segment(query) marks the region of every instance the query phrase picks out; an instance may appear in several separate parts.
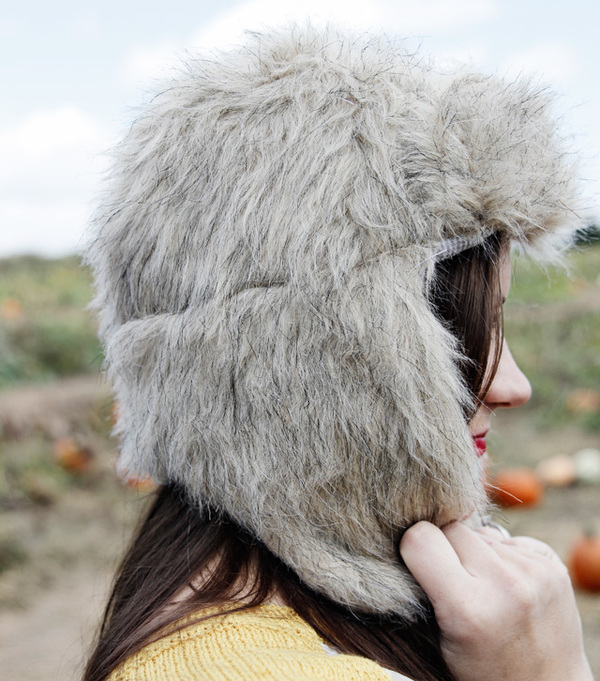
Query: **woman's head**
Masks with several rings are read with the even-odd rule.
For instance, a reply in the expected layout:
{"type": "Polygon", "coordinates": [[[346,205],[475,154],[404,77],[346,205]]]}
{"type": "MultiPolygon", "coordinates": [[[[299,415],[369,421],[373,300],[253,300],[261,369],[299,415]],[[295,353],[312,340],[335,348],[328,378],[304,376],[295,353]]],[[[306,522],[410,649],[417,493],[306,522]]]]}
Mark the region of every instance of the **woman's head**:
{"type": "MultiPolygon", "coordinates": [[[[466,416],[473,413],[481,384],[469,377],[470,333],[481,334],[477,314],[491,320],[490,338],[500,338],[496,278],[478,292],[459,283],[461,315],[476,303],[475,324],[465,324],[464,339],[453,325],[457,315],[436,311],[432,298],[455,294],[441,286],[446,254],[461,251],[474,269],[495,273],[493,250],[512,240],[525,244],[546,243],[571,216],[572,186],[569,167],[548,118],[546,94],[521,82],[511,83],[469,74],[439,75],[387,41],[296,31],[252,37],[242,50],[194,61],[146,108],[116,152],[112,178],[96,220],[98,232],[87,253],[95,272],[107,364],[120,403],[121,467],[185,487],[192,502],[224,512],[266,544],[310,585],[349,607],[413,616],[422,595],[397,559],[396,544],[403,529],[421,518],[443,523],[486,505],[466,416]]],[[[480,347],[474,365],[488,358],[480,347]]]]}

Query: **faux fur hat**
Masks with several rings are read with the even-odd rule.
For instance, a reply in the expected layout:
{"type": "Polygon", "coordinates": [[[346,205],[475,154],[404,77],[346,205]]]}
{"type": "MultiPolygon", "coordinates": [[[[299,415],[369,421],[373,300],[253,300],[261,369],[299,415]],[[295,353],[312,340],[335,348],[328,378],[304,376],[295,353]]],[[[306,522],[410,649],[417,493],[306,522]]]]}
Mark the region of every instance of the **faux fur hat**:
{"type": "Polygon", "coordinates": [[[466,73],[441,75],[387,40],[344,36],[332,31],[296,30],[254,35],[238,50],[188,61],[183,70],[145,107],[114,154],[112,174],[94,223],[95,235],[86,254],[95,274],[106,363],[120,407],[121,469],[181,484],[198,504],[224,511],[259,538],[309,585],[348,607],[414,617],[422,594],[398,558],[397,543],[403,529],[422,518],[441,525],[485,508],[479,465],[462,411],[470,396],[459,375],[457,343],[432,312],[426,296],[436,255],[460,238],[473,245],[494,230],[548,252],[555,248],[555,237],[570,229],[574,193],[570,165],[548,115],[549,95],[531,84],[466,73]]]}

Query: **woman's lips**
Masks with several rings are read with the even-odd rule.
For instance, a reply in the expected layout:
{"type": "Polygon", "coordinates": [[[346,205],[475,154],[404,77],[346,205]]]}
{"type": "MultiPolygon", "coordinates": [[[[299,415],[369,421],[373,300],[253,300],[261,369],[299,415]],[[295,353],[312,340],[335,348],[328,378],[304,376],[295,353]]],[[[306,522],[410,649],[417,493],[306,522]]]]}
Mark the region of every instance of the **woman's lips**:
{"type": "Polygon", "coordinates": [[[483,435],[473,436],[473,440],[475,451],[478,457],[482,456],[487,452],[486,438],[485,434],[483,435]]]}

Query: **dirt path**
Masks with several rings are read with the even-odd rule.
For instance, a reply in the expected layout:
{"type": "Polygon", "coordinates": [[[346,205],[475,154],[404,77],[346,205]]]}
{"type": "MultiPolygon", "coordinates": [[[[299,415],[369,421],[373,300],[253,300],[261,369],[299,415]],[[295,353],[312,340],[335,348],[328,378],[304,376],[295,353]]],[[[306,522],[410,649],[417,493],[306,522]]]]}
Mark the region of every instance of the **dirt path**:
{"type": "Polygon", "coordinates": [[[110,576],[96,573],[90,568],[81,568],[58,575],[52,589],[41,593],[26,609],[0,613],[0,668],[5,681],[75,681],[80,678],[84,656],[95,631],[105,600],[110,576]]]}
{"type": "MultiPolygon", "coordinates": [[[[119,547],[120,527],[124,521],[118,490],[105,498],[106,490],[96,481],[89,481],[80,488],[71,489],[50,505],[38,507],[23,502],[15,507],[10,503],[0,509],[1,526],[6,534],[8,528],[20,539],[25,539],[24,547],[31,551],[25,563],[0,576],[3,597],[12,588],[16,595],[0,606],[0,677],[7,681],[74,681],[80,677],[84,656],[98,624],[112,574],[108,567],[107,556],[117,552],[105,550],[98,556],[98,544],[105,541],[119,547]],[[115,509],[113,515],[105,509],[115,509]]],[[[32,441],[45,443],[50,458],[52,440],[82,430],[88,431],[90,421],[97,420],[99,405],[110,402],[109,390],[103,378],[97,375],[83,375],[39,385],[26,385],[0,391],[0,434],[3,444],[10,443],[11,451],[24,455],[32,441]]],[[[99,466],[107,467],[108,443],[103,443],[103,451],[96,452],[99,466]]]]}
{"type": "Polygon", "coordinates": [[[41,432],[50,437],[60,437],[69,433],[73,425],[87,419],[90,413],[97,409],[100,400],[109,400],[110,390],[103,378],[95,373],[59,380],[46,384],[27,385],[0,391],[0,434],[5,438],[22,438],[34,431],[41,432]]]}

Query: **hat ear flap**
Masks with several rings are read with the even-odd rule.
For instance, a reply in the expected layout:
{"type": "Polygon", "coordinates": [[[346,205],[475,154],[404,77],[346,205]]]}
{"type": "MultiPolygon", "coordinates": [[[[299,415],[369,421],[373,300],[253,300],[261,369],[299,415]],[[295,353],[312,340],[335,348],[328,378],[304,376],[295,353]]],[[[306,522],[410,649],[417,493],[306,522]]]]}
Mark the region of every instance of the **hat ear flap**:
{"type": "Polygon", "coordinates": [[[333,545],[329,537],[321,537],[317,531],[307,533],[306,528],[295,520],[277,515],[268,519],[269,532],[261,538],[269,549],[277,555],[286,557],[285,561],[310,588],[353,610],[377,613],[394,613],[409,621],[413,621],[424,612],[426,597],[412,576],[400,562],[398,552],[394,561],[368,555],[361,555],[340,545],[333,545]]]}
{"type": "Polygon", "coordinates": [[[340,328],[352,329],[353,367],[345,366],[339,390],[344,397],[343,417],[372,435],[370,447],[380,458],[374,467],[389,481],[389,488],[379,479],[374,485],[390,497],[377,499],[391,522],[404,525],[426,517],[442,524],[485,505],[485,496],[481,483],[480,462],[474,454],[465,414],[472,405],[473,397],[458,367],[464,359],[457,341],[433,310],[428,297],[429,282],[433,273],[432,251],[423,247],[413,246],[380,256],[349,273],[344,287],[339,290],[339,299],[331,305],[337,306],[340,328]],[[391,498],[396,505],[395,511],[390,508],[391,498]]]}

